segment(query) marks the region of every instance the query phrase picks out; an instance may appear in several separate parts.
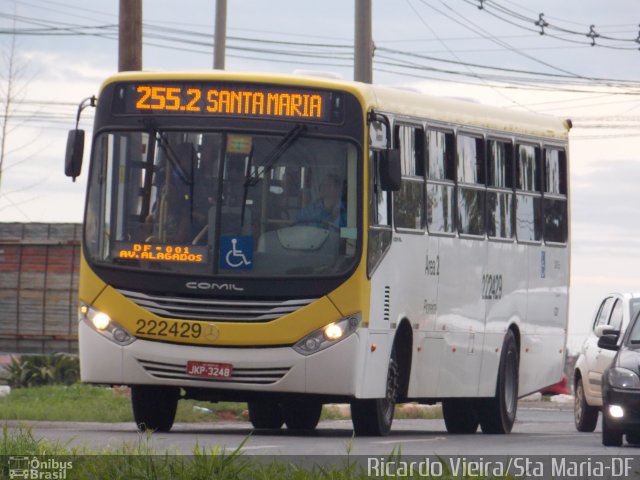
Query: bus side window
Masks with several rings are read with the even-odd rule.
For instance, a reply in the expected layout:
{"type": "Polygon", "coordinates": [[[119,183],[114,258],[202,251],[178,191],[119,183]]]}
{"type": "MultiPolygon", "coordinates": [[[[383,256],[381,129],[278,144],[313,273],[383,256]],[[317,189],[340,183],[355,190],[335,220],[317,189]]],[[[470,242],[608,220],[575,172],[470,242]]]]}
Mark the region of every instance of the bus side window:
{"type": "Polygon", "coordinates": [[[513,235],[513,207],[513,147],[511,141],[488,140],[488,172],[487,213],[488,217],[487,232],[490,238],[512,239],[513,235]]]}
{"type": "Polygon", "coordinates": [[[518,240],[539,242],[542,238],[542,227],[541,223],[542,213],[541,182],[541,163],[539,147],[530,145],[516,144],[517,161],[516,184],[516,233],[518,240]]]}
{"type": "Polygon", "coordinates": [[[564,150],[551,148],[545,148],[545,186],[543,206],[544,228],[544,235],[545,241],[559,243],[565,243],[567,239],[567,226],[568,222],[567,215],[567,176],[566,155],[564,150]]]}
{"type": "Polygon", "coordinates": [[[453,133],[429,129],[426,133],[427,173],[427,193],[426,214],[428,230],[431,233],[455,233],[454,212],[455,145],[453,133]]]}
{"type": "Polygon", "coordinates": [[[389,198],[389,192],[383,191],[380,185],[379,173],[380,151],[374,149],[370,151],[369,193],[370,192],[369,200],[370,225],[391,226],[391,221],[389,198]]]}
{"type": "Polygon", "coordinates": [[[483,138],[465,134],[457,134],[457,157],[458,205],[458,231],[462,234],[481,236],[485,235],[485,197],[486,193],[485,180],[485,163],[484,142],[483,138]]]}
{"type": "Polygon", "coordinates": [[[424,227],[424,134],[421,128],[403,125],[396,127],[396,144],[400,149],[402,172],[402,182],[400,190],[394,196],[394,223],[397,228],[422,231],[424,227]]]}
{"type": "Polygon", "coordinates": [[[370,279],[391,244],[392,237],[390,203],[390,192],[382,190],[379,177],[379,164],[382,150],[370,149],[369,154],[369,221],[368,238],[367,261],[367,275],[370,279]]]}

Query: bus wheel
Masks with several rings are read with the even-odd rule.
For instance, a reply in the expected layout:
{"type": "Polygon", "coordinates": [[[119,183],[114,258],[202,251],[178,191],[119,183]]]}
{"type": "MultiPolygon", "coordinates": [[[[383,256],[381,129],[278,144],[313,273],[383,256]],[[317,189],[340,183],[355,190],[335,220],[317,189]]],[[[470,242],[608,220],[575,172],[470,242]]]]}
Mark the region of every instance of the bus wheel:
{"type": "Polygon", "coordinates": [[[284,422],[284,418],[282,408],[279,403],[271,401],[267,401],[265,402],[248,402],[249,420],[255,429],[277,429],[281,428],[284,422]]]}
{"type": "Polygon", "coordinates": [[[386,393],[385,398],[379,399],[356,399],[351,402],[351,414],[354,431],[357,436],[384,436],[388,435],[392,425],[396,402],[398,397],[400,375],[397,358],[395,344],[392,349],[387,376],[386,393]]]}
{"type": "Polygon", "coordinates": [[[478,415],[473,399],[463,398],[450,398],[442,401],[442,411],[446,428],[449,433],[460,434],[470,434],[476,432],[479,424],[478,415]]]}
{"type": "Polygon", "coordinates": [[[519,370],[519,354],[515,334],[510,329],[505,336],[503,343],[499,366],[495,397],[478,400],[478,412],[483,433],[494,434],[505,434],[510,432],[515,421],[517,407],[519,370]]]}
{"type": "Polygon", "coordinates": [[[168,387],[152,385],[135,385],[131,387],[131,397],[134,419],[137,426],[140,431],[152,430],[150,431],[168,432],[172,427],[175,417],[180,391],[178,387],[168,387]]]}
{"type": "Polygon", "coordinates": [[[322,410],[322,403],[311,400],[293,400],[283,402],[282,407],[284,417],[284,421],[287,427],[292,430],[311,431],[315,429],[319,421],[322,410]]]}

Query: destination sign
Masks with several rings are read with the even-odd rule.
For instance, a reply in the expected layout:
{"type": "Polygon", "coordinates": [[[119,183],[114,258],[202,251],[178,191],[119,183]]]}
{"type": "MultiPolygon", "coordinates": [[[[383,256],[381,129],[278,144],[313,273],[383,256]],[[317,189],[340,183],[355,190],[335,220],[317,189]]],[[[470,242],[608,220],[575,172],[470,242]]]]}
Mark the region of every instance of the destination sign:
{"type": "Polygon", "coordinates": [[[114,114],[135,114],[200,115],[230,117],[259,118],[327,122],[335,122],[341,119],[342,102],[339,93],[320,90],[274,86],[262,86],[251,84],[208,83],[204,84],[184,83],[149,83],[127,83],[118,87],[113,101],[112,110],[114,114]]]}
{"type": "Polygon", "coordinates": [[[188,245],[159,245],[144,243],[117,242],[113,254],[114,258],[137,260],[159,261],[168,262],[207,263],[207,247],[188,245]]]}

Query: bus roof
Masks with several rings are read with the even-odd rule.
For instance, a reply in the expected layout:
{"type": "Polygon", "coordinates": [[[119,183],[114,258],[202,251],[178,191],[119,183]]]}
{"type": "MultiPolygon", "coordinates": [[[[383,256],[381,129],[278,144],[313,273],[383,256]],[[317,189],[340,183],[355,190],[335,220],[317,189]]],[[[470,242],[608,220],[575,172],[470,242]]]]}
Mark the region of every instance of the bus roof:
{"type": "Polygon", "coordinates": [[[430,95],[400,88],[388,87],[308,75],[302,75],[211,70],[197,71],[167,72],[121,72],[106,79],[101,88],[118,81],[153,80],[178,81],[182,80],[211,81],[215,80],[279,84],[294,84],[302,86],[345,90],[355,95],[363,104],[367,111],[375,110],[380,112],[393,113],[399,116],[412,117],[448,124],[453,124],[521,135],[528,135],[566,141],[571,122],[557,117],[508,110],[502,107],[490,106],[470,101],[430,95]]]}

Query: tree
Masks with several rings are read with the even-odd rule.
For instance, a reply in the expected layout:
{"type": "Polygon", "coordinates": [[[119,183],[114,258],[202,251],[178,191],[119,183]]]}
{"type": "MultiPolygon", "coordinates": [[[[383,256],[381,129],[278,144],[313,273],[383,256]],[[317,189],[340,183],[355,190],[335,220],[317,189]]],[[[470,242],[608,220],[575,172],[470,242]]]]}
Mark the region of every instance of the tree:
{"type": "Polygon", "coordinates": [[[14,109],[16,100],[16,77],[20,74],[22,69],[17,60],[16,51],[15,17],[13,23],[13,31],[10,37],[9,49],[2,52],[3,67],[0,71],[0,101],[2,104],[2,113],[0,117],[0,192],[2,185],[2,174],[4,170],[7,153],[7,136],[11,130],[9,126],[14,109]]]}
{"type": "Polygon", "coordinates": [[[31,146],[28,142],[18,145],[13,144],[9,148],[9,140],[18,129],[28,123],[34,114],[24,115],[19,112],[25,101],[25,95],[31,78],[28,78],[28,64],[26,59],[17,52],[16,4],[14,2],[14,13],[12,23],[9,32],[7,46],[0,50],[0,197],[2,197],[26,216],[15,203],[10,200],[7,192],[4,192],[2,181],[6,170],[28,160],[30,155],[8,164],[7,160],[21,149],[31,146]]]}

